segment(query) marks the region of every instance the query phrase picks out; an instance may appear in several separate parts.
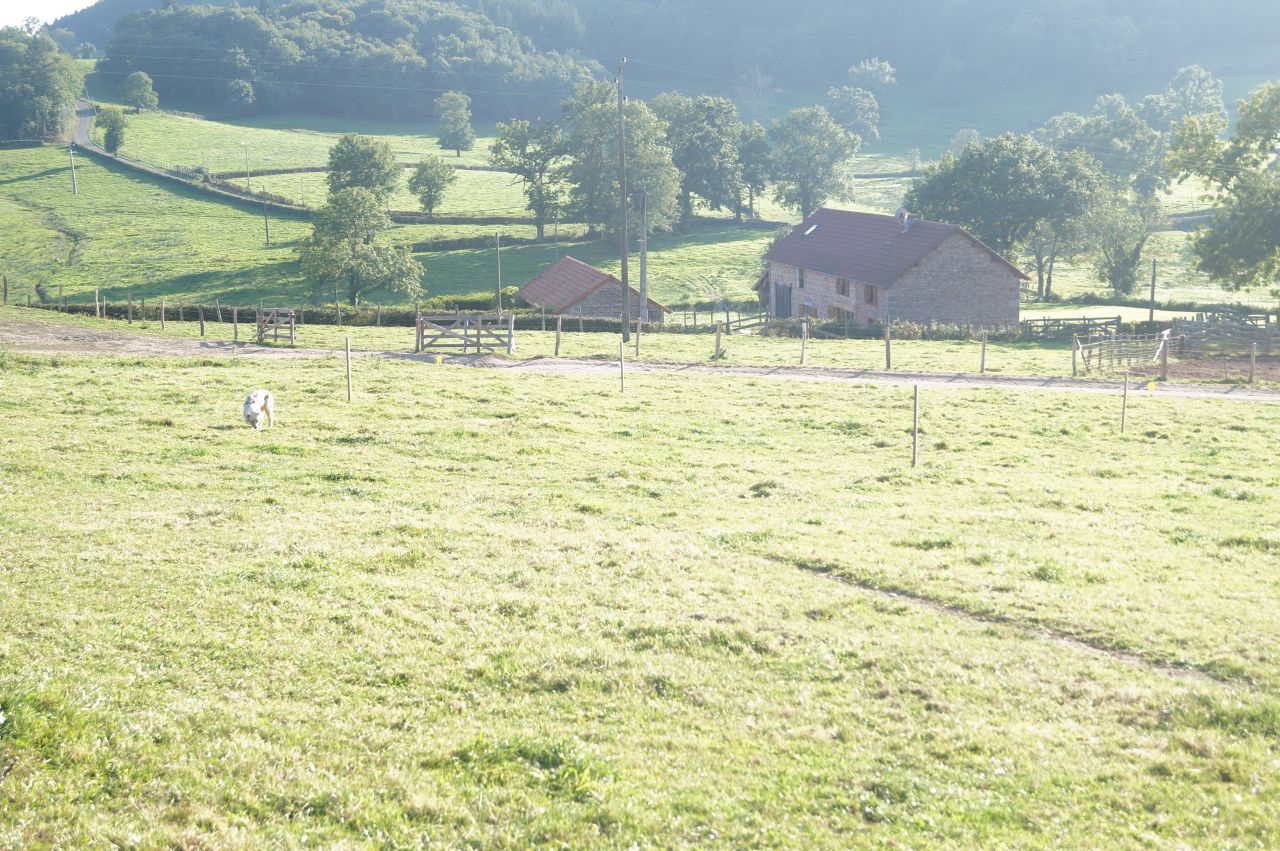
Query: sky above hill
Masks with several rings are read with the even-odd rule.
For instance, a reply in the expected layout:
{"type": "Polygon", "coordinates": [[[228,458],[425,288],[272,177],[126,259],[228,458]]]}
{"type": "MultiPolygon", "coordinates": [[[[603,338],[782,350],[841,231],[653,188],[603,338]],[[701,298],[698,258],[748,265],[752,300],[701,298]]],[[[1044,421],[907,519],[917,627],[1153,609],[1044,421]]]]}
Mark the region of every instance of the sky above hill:
{"type": "Polygon", "coordinates": [[[46,23],[64,15],[86,8],[92,4],[95,0],[5,0],[0,6],[0,27],[21,25],[27,18],[34,17],[46,23]]]}

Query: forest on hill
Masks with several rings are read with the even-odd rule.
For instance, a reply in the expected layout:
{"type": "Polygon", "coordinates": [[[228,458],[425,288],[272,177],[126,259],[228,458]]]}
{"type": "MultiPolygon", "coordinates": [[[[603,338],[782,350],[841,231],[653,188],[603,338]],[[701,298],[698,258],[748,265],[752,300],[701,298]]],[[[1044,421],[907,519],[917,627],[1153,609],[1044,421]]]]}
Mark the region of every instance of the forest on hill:
{"type": "Polygon", "coordinates": [[[444,91],[458,90],[470,93],[477,116],[494,118],[553,112],[577,82],[601,71],[597,66],[561,52],[536,49],[532,41],[474,11],[450,3],[397,0],[351,3],[336,0],[307,0],[276,6],[266,0],[256,8],[176,5],[127,15],[118,21],[99,72],[117,81],[138,70],[149,74],[161,99],[208,106],[224,106],[235,112],[284,111],[350,116],[421,117],[430,114],[431,102],[444,91]]]}
{"type": "Polygon", "coordinates": [[[87,41],[108,49],[115,67],[141,68],[157,79],[158,90],[216,99],[222,92],[205,77],[248,79],[264,102],[332,113],[354,110],[372,113],[401,96],[386,91],[458,87],[472,96],[478,113],[537,115],[557,98],[540,99],[541,92],[563,95],[585,68],[612,67],[621,56],[680,72],[684,88],[717,91],[797,89],[817,93],[841,80],[850,65],[875,55],[896,67],[900,87],[951,101],[1045,90],[1128,91],[1167,77],[1178,68],[1196,62],[1218,73],[1274,75],[1278,69],[1268,47],[1280,40],[1280,5],[1268,0],[1225,0],[1213,4],[1184,0],[956,0],[942,4],[911,0],[890,4],[860,0],[839,0],[797,13],[793,7],[764,0],[310,0],[198,9],[159,0],[102,0],[90,8],[56,21],[53,30],[68,48],[87,41]],[[386,87],[337,94],[323,85],[349,77],[357,84],[386,87]],[[506,100],[486,93],[501,85],[506,100]]]}

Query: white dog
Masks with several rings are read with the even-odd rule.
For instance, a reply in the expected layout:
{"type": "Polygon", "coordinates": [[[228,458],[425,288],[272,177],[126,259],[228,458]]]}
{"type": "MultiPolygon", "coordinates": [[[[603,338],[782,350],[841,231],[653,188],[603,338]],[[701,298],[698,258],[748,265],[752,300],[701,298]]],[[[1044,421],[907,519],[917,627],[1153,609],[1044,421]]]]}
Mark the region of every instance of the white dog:
{"type": "Polygon", "coordinates": [[[274,399],[272,394],[264,389],[258,389],[249,394],[245,400],[243,407],[243,414],[246,421],[253,426],[255,430],[260,430],[265,422],[268,427],[274,426],[274,399]]]}

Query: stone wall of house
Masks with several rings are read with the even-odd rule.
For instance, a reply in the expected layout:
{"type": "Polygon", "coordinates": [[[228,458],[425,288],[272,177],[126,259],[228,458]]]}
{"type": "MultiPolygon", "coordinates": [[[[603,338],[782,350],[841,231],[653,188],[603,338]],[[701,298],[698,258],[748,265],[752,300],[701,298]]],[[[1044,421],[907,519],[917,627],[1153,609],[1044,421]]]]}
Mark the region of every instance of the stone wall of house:
{"type": "Polygon", "coordinates": [[[894,319],[916,322],[932,322],[997,327],[1015,325],[1019,320],[1019,299],[1020,279],[1011,269],[965,235],[955,232],[896,282],[889,292],[889,309],[894,319]]]}
{"type": "Polygon", "coordinates": [[[769,261],[769,313],[778,316],[776,292],[778,286],[791,286],[791,317],[811,316],[823,321],[843,318],[844,314],[837,314],[834,309],[848,312],[853,321],[863,324],[881,320],[884,315],[885,293],[882,289],[854,282],[850,282],[847,296],[839,295],[837,276],[810,270],[803,271],[803,289],[800,285],[801,270],[796,267],[769,261]]]}
{"type": "Polygon", "coordinates": [[[769,262],[769,312],[778,316],[777,287],[791,286],[791,317],[813,316],[823,321],[841,318],[833,308],[848,311],[854,321],[863,324],[882,321],[888,315],[897,320],[1000,327],[1017,324],[1019,317],[1018,302],[1020,279],[1011,269],[965,235],[957,232],[944,240],[938,247],[887,290],[850,281],[848,297],[839,294],[837,277],[805,269],[801,288],[801,269],[776,262],[769,262]]]}
{"type": "MultiPolygon", "coordinates": [[[[581,315],[589,317],[603,317],[621,319],[623,304],[621,284],[610,281],[585,298],[565,311],[567,315],[581,315]]],[[[642,301],[634,290],[631,294],[630,316],[633,321],[640,316],[640,309],[642,301]]],[[[664,323],[664,312],[650,305],[650,323],[664,323]]]]}

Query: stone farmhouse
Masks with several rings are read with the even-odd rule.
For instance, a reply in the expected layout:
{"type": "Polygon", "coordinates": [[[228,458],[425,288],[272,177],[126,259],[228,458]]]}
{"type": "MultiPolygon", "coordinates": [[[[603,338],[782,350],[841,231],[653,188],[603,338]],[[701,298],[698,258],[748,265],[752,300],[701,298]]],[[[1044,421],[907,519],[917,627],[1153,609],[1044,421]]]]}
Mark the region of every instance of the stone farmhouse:
{"type": "MultiPolygon", "coordinates": [[[[623,305],[622,284],[616,277],[566,255],[547,268],[518,291],[520,298],[532,306],[543,308],[553,314],[572,316],[621,318],[623,305]]],[[[649,323],[662,323],[671,309],[649,298],[649,323]]],[[[630,316],[633,320],[641,316],[641,300],[639,292],[630,286],[630,316]]]]}
{"type": "Polygon", "coordinates": [[[1019,319],[1019,288],[1026,275],[959,226],[922,220],[900,211],[897,217],[824,208],[811,215],[765,254],[767,270],[754,287],[769,314],[780,318],[809,317],[821,321],[849,320],[864,324],[892,321],[930,322],[995,327],[1015,325],[1019,319]]]}

